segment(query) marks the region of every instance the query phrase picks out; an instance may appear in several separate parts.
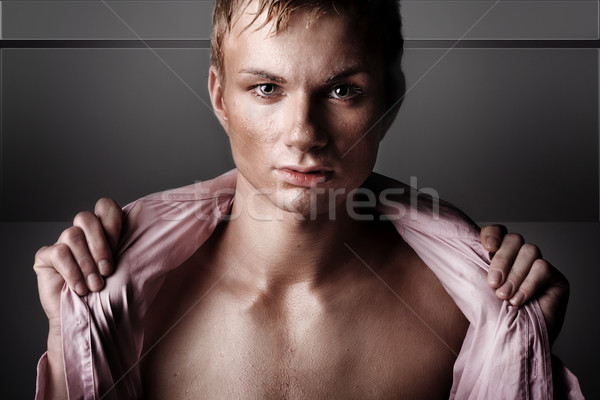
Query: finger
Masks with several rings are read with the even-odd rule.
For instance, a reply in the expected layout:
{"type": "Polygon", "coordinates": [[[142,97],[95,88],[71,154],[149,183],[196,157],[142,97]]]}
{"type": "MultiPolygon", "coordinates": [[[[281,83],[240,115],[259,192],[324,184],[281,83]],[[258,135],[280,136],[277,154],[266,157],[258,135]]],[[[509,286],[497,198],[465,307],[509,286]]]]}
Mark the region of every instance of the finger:
{"type": "Polygon", "coordinates": [[[508,299],[512,297],[521,285],[526,277],[529,273],[535,261],[541,258],[541,252],[537,246],[530,244],[524,244],[520,249],[513,265],[509,272],[506,280],[502,286],[496,291],[499,298],[504,299],[508,299]]]}
{"type": "Polygon", "coordinates": [[[512,267],[515,260],[524,241],[521,235],[513,233],[509,233],[504,236],[500,247],[493,257],[491,261],[487,279],[491,288],[499,288],[505,281],[508,274],[512,267]]]}
{"type": "Polygon", "coordinates": [[[81,271],[77,263],[73,257],[70,249],[65,243],[57,243],[55,245],[41,249],[36,255],[36,261],[34,267],[36,270],[51,269],[61,275],[63,280],[68,284],[71,289],[81,296],[85,295],[89,291],[86,285],[81,271]]]}
{"type": "Polygon", "coordinates": [[[78,227],[82,232],[84,241],[78,240],[76,244],[77,249],[72,249],[77,252],[76,257],[80,256],[84,259],[87,259],[87,255],[90,254],[101,275],[106,276],[110,274],[113,268],[112,251],[107,240],[103,227],[98,217],[92,212],[87,211],[78,213],[75,217],[73,223],[74,227],[78,227]]]}
{"type": "Polygon", "coordinates": [[[114,250],[119,240],[122,226],[122,221],[123,213],[121,208],[114,200],[107,198],[102,198],[97,201],[95,208],[95,213],[100,220],[103,227],[109,243],[112,250],[114,250]]]}
{"type": "Polygon", "coordinates": [[[515,287],[513,296],[509,300],[511,304],[518,306],[526,302],[538,293],[544,288],[548,286],[553,275],[550,264],[546,261],[538,257],[533,263],[531,268],[519,287],[515,287]]]}
{"type": "Polygon", "coordinates": [[[104,283],[100,275],[95,262],[89,250],[84,231],[79,226],[74,226],[66,229],[61,235],[59,241],[55,246],[62,245],[66,245],[72,257],[76,262],[81,273],[84,278],[88,288],[93,291],[98,291],[103,288],[104,283]]]}
{"type": "Polygon", "coordinates": [[[507,228],[502,225],[494,224],[496,225],[489,225],[482,228],[480,235],[481,242],[484,246],[489,252],[494,253],[499,249],[504,237],[507,233],[507,228]]]}
{"type": "Polygon", "coordinates": [[[544,289],[543,294],[537,297],[538,302],[544,316],[551,345],[557,337],[561,330],[566,314],[570,289],[569,283],[564,276],[556,269],[552,267],[553,271],[557,274],[551,281],[546,289],[544,289]]]}
{"type": "MultiPolygon", "coordinates": [[[[52,246],[45,246],[36,251],[33,268],[38,278],[38,289],[49,288],[50,292],[54,293],[62,288],[65,280],[57,270],[52,265],[50,254],[53,251],[52,246]]],[[[87,288],[83,284],[82,290],[87,293],[87,288]]],[[[40,290],[40,299],[44,295],[43,290],[40,290]]],[[[44,302],[41,303],[44,307],[44,302]]]]}

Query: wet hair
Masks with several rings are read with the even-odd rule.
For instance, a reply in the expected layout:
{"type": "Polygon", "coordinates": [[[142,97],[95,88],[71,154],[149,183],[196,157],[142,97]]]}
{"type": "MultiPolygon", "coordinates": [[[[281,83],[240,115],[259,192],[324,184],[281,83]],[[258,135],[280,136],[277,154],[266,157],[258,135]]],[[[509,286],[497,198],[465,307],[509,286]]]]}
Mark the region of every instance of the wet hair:
{"type": "Polygon", "coordinates": [[[291,15],[296,11],[301,10],[309,13],[309,23],[317,19],[325,13],[347,14],[356,19],[357,24],[366,35],[366,39],[373,43],[372,48],[380,50],[383,57],[385,73],[391,89],[388,94],[390,101],[394,101],[404,93],[404,78],[400,69],[400,64],[403,52],[403,39],[401,31],[401,21],[399,0],[253,0],[216,0],[214,5],[212,30],[211,35],[211,65],[214,65],[222,79],[224,60],[223,43],[225,37],[232,29],[236,22],[252,1],[257,2],[257,10],[253,20],[244,29],[248,28],[265,12],[266,18],[260,28],[272,22],[271,34],[276,35],[283,31],[287,28],[291,15]]]}

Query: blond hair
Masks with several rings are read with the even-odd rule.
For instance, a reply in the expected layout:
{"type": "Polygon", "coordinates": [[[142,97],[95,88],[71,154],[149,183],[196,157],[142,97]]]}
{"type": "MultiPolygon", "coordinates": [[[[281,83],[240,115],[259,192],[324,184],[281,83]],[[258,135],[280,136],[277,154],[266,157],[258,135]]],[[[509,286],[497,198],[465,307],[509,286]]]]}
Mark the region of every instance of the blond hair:
{"type": "MultiPolygon", "coordinates": [[[[395,82],[401,92],[404,90],[404,80],[399,68],[403,50],[403,40],[401,32],[401,20],[398,0],[344,0],[340,1],[330,0],[256,0],[258,4],[256,13],[253,20],[244,29],[253,24],[259,16],[266,12],[266,19],[261,27],[272,22],[272,34],[276,35],[285,30],[288,24],[291,14],[299,10],[308,11],[310,16],[309,22],[315,20],[325,12],[348,13],[362,22],[366,22],[367,28],[371,39],[375,41],[374,47],[379,46],[383,55],[386,75],[395,82]]],[[[223,78],[223,67],[224,61],[223,42],[227,33],[231,32],[233,26],[252,0],[216,0],[214,5],[212,30],[211,35],[211,64],[217,68],[219,75],[223,78]]]]}

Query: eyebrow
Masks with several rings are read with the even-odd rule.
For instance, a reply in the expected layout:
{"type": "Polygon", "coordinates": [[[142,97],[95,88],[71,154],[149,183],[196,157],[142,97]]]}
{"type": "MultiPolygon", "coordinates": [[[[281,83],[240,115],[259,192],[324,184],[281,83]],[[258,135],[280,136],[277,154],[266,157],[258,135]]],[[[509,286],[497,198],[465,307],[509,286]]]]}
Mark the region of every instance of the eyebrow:
{"type": "Polygon", "coordinates": [[[251,69],[243,69],[238,72],[258,76],[277,83],[283,84],[287,81],[284,78],[274,75],[268,72],[263,70],[251,69]]]}
{"type": "MultiPolygon", "coordinates": [[[[361,73],[368,73],[368,70],[362,65],[357,65],[346,68],[341,69],[339,72],[335,72],[325,79],[323,83],[326,84],[330,84],[334,82],[342,80],[350,76],[361,73]]],[[[261,77],[268,80],[281,84],[286,83],[286,80],[282,77],[273,74],[267,71],[259,69],[243,69],[238,72],[242,73],[249,74],[261,77]]]]}
{"type": "Polygon", "coordinates": [[[324,82],[325,84],[329,84],[333,82],[339,81],[349,77],[350,76],[361,73],[368,73],[368,70],[362,65],[350,66],[352,67],[345,68],[329,76],[324,82]]]}

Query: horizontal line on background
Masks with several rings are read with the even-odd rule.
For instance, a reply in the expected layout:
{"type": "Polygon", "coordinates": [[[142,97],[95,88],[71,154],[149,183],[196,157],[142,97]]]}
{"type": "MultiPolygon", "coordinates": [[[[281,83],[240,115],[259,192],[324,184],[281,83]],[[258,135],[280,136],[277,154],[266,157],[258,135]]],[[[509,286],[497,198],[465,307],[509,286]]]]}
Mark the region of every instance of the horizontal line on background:
{"type": "MultiPolygon", "coordinates": [[[[8,39],[0,41],[0,48],[104,48],[108,49],[117,48],[187,48],[210,49],[210,40],[121,40],[107,40],[51,39],[47,40],[31,39],[8,39]]],[[[569,49],[590,48],[600,49],[600,40],[586,40],[574,39],[572,40],[463,40],[459,41],[455,40],[406,40],[404,47],[410,49],[423,49],[434,48],[438,49],[455,48],[481,48],[485,49],[506,48],[562,48],[569,49]]]]}
{"type": "Polygon", "coordinates": [[[138,40],[124,40],[120,39],[116,40],[93,40],[85,39],[81,40],[75,39],[56,39],[42,40],[36,39],[32,40],[28,39],[9,40],[0,40],[0,48],[105,48],[109,49],[114,48],[191,48],[207,49],[210,48],[210,40],[146,40],[142,41],[138,40]]]}
{"type": "Polygon", "coordinates": [[[600,40],[564,39],[566,40],[554,39],[535,40],[531,39],[523,40],[466,40],[464,39],[459,41],[455,40],[405,40],[405,48],[463,48],[532,48],[564,48],[568,49],[575,48],[600,48],[600,40]]]}

